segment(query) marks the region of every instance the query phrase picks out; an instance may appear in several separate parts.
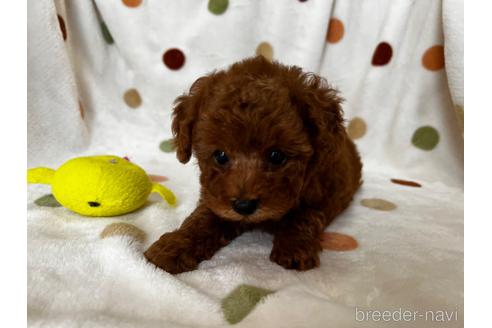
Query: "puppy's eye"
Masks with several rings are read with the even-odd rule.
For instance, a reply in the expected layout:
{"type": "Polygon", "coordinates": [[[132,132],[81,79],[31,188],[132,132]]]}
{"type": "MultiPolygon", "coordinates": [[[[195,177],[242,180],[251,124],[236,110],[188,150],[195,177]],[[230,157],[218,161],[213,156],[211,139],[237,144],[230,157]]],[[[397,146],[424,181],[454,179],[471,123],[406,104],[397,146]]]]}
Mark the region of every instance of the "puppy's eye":
{"type": "Polygon", "coordinates": [[[276,166],[277,166],[281,165],[285,163],[287,159],[287,156],[282,152],[278,150],[272,150],[268,152],[267,157],[268,161],[272,164],[276,166]]]}
{"type": "Polygon", "coordinates": [[[224,152],[220,150],[216,150],[213,154],[213,156],[218,165],[225,165],[229,160],[228,156],[224,152]]]}

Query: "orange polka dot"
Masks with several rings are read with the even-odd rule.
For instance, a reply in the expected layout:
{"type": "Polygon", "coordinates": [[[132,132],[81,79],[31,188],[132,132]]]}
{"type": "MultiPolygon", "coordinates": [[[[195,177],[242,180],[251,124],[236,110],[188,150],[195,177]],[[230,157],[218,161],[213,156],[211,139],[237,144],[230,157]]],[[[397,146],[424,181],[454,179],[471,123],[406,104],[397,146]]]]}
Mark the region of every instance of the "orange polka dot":
{"type": "Polygon", "coordinates": [[[133,7],[131,8],[138,7],[142,2],[142,0],[122,0],[123,4],[127,6],[128,7],[133,7]]]}
{"type": "Polygon", "coordinates": [[[348,235],[343,234],[334,232],[324,232],[321,237],[321,245],[324,249],[328,250],[339,251],[347,251],[356,249],[358,246],[358,242],[352,237],[348,235]]]}
{"type": "Polygon", "coordinates": [[[338,19],[336,18],[332,18],[330,19],[326,38],[327,42],[331,43],[335,43],[340,41],[343,38],[344,34],[344,26],[342,22],[338,19]]]}
{"type": "Polygon", "coordinates": [[[148,176],[151,181],[154,182],[161,182],[166,181],[169,179],[165,176],[149,174],[148,176]]]}
{"type": "Polygon", "coordinates": [[[433,71],[437,71],[443,68],[445,64],[444,53],[444,47],[440,45],[435,45],[426,50],[422,58],[422,65],[427,69],[433,71]]]}

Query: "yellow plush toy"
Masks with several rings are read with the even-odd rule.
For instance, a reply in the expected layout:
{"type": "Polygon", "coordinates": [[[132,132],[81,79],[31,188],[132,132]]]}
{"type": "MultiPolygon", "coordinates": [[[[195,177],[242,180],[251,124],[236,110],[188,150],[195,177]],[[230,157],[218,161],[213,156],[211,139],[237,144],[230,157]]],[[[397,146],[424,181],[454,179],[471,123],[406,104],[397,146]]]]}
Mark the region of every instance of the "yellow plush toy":
{"type": "Polygon", "coordinates": [[[131,212],[143,206],[151,192],[156,192],[172,206],[176,201],[175,195],[168,189],[161,184],[153,183],[143,169],[123,158],[107,155],[109,156],[95,156],[74,158],[66,162],[56,170],[41,167],[29,169],[27,173],[28,183],[38,183],[51,185],[53,195],[58,202],[65,207],[77,213],[87,216],[115,216],[131,212]]]}

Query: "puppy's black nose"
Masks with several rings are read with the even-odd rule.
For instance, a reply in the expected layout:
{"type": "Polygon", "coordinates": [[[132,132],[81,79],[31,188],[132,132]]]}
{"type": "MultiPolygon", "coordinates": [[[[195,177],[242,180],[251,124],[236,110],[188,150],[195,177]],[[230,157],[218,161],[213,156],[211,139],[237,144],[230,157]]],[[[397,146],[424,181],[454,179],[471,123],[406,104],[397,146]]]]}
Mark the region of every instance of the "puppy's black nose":
{"type": "Polygon", "coordinates": [[[241,199],[233,201],[232,206],[234,210],[235,211],[239,214],[244,215],[249,215],[253,214],[256,210],[258,206],[258,201],[256,200],[248,200],[241,199]]]}
{"type": "Polygon", "coordinates": [[[88,205],[91,207],[99,207],[100,205],[100,203],[91,201],[87,203],[89,204],[88,205]]]}

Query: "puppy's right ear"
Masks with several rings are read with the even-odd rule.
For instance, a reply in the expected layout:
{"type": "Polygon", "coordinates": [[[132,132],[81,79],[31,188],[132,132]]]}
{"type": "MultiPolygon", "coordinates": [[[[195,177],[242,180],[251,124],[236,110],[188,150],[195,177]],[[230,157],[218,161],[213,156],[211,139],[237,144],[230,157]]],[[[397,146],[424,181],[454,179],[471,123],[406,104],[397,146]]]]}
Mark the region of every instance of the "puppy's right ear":
{"type": "Polygon", "coordinates": [[[193,83],[188,93],[177,98],[174,103],[172,129],[174,137],[174,146],[176,150],[178,160],[182,163],[187,163],[190,159],[192,152],[192,140],[194,127],[200,113],[200,109],[204,105],[206,88],[208,77],[201,77],[193,83]]]}

